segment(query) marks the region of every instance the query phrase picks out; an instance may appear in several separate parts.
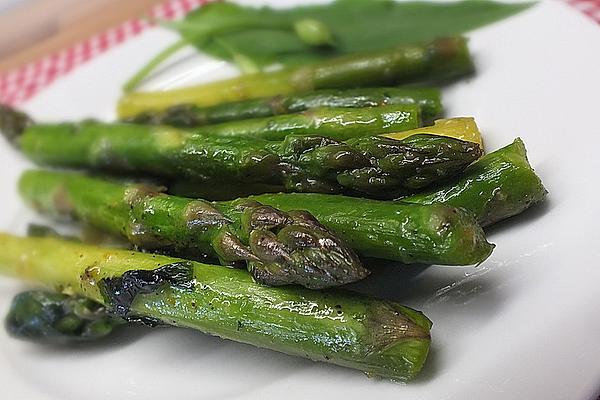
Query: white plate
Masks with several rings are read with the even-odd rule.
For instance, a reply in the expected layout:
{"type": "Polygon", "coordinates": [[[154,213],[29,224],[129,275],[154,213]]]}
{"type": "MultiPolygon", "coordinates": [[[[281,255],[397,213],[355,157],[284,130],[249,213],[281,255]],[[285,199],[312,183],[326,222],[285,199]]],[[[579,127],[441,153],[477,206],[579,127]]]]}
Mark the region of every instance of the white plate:
{"type": "MultiPolygon", "coordinates": [[[[9,339],[0,332],[0,379],[3,398],[52,399],[152,399],[156,398],[203,399],[359,398],[446,399],[590,399],[600,391],[600,267],[599,212],[600,128],[594,119],[600,110],[600,28],[564,3],[547,1],[513,18],[470,34],[478,70],[476,77],[444,90],[449,115],[474,115],[484,132],[488,150],[495,149],[521,135],[529,148],[530,159],[551,193],[546,204],[490,230],[490,239],[498,245],[492,257],[478,268],[431,267],[407,282],[398,269],[378,269],[366,288],[424,311],[434,322],[432,353],[420,377],[407,386],[369,379],[357,371],[296,358],[179,329],[136,329],[121,333],[102,344],[72,348],[46,348],[9,339]]],[[[96,59],[62,79],[24,106],[39,120],[77,119],[88,116],[111,118],[121,83],[158,50],[176,38],[172,33],[155,28],[96,59]]],[[[0,229],[21,234],[27,222],[37,218],[19,202],[15,189],[16,177],[29,164],[2,140],[0,150],[3,161],[1,186],[0,229]]],[[[178,66],[153,81],[151,87],[164,87],[231,74],[222,63],[202,57],[183,57],[178,66]],[[200,76],[189,75],[189,67],[199,65],[200,76]]],[[[0,279],[0,302],[4,311],[21,284],[0,279]]]]}

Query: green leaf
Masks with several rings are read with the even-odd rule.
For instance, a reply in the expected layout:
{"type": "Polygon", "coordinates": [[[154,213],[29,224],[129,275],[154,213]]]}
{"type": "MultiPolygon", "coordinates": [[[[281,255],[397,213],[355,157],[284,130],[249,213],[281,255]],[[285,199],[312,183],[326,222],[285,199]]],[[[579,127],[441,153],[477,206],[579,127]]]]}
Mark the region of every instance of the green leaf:
{"type": "Polygon", "coordinates": [[[384,49],[398,44],[431,40],[437,37],[457,35],[510,16],[527,8],[534,3],[509,4],[483,0],[471,0],[448,3],[416,2],[396,2],[392,0],[338,0],[329,4],[280,9],[245,7],[230,2],[216,2],[208,4],[187,15],[185,20],[163,24],[181,34],[182,40],[162,52],[134,76],[125,86],[126,91],[132,90],[156,67],[180,48],[182,43],[190,43],[200,50],[219,58],[234,62],[245,71],[252,71],[274,64],[297,65],[347,53],[384,49]],[[305,30],[297,31],[303,21],[311,21],[313,27],[321,27],[319,41],[331,46],[319,46],[314,37],[307,37],[305,30]]]}
{"type": "Polygon", "coordinates": [[[178,31],[199,49],[218,57],[232,61],[231,49],[261,66],[277,63],[289,65],[299,64],[346,53],[384,49],[398,44],[430,40],[437,37],[460,34],[513,15],[529,7],[532,3],[509,4],[490,1],[464,1],[448,3],[416,2],[397,2],[390,0],[338,0],[330,4],[281,9],[244,7],[226,2],[212,3],[188,15],[185,20],[186,25],[196,26],[205,32],[211,30],[211,36],[219,38],[219,45],[204,36],[202,40],[195,40],[189,29],[178,31]],[[321,22],[329,29],[336,42],[336,46],[331,48],[316,48],[304,42],[294,31],[293,24],[301,19],[313,19],[321,22]],[[222,50],[224,44],[229,51],[222,50]]]}

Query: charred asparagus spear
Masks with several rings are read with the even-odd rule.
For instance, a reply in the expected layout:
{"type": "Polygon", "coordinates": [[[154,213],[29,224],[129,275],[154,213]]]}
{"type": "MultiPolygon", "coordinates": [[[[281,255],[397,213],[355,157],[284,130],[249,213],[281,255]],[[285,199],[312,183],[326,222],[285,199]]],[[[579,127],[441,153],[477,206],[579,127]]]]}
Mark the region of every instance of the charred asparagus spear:
{"type": "Polygon", "coordinates": [[[20,238],[0,233],[2,248],[0,255],[0,273],[62,289],[101,303],[118,316],[196,329],[220,337],[360,370],[376,376],[404,381],[413,378],[423,366],[429,347],[431,322],[420,313],[396,303],[336,292],[330,293],[307,290],[295,287],[278,288],[256,285],[245,271],[219,267],[163,256],[88,246],[49,238],[20,238]]]}
{"type": "Polygon", "coordinates": [[[243,100],[305,92],[314,90],[391,85],[410,82],[442,81],[466,75],[473,71],[473,66],[465,40],[462,36],[436,40],[424,45],[405,45],[382,51],[348,55],[309,65],[269,72],[251,74],[231,79],[168,91],[128,93],[121,98],[118,107],[118,113],[121,118],[131,117],[147,111],[160,111],[179,104],[191,104],[203,107],[243,100]]]}
{"type": "Polygon", "coordinates": [[[423,121],[431,121],[442,114],[442,107],[439,90],[435,88],[374,88],[335,90],[324,89],[311,92],[246,100],[206,107],[202,107],[192,104],[183,104],[170,107],[163,111],[148,111],[126,119],[126,122],[157,125],[165,124],[178,127],[191,128],[200,126],[247,119],[269,117],[275,115],[297,113],[312,109],[324,107],[349,108],[380,107],[386,105],[414,105],[420,109],[423,121]]]}
{"type": "Polygon", "coordinates": [[[128,124],[107,124],[95,122],[84,122],[78,124],[30,125],[17,141],[24,153],[36,162],[47,165],[81,168],[90,168],[127,173],[141,173],[169,179],[187,179],[201,182],[211,179],[231,183],[257,183],[283,186],[286,191],[358,194],[373,197],[391,198],[417,191],[456,175],[483,153],[479,145],[451,138],[424,134],[396,140],[379,136],[355,138],[342,142],[322,137],[292,135],[280,142],[238,137],[208,137],[162,126],[157,127],[128,124]]]}
{"type": "MultiPolygon", "coordinates": [[[[278,283],[283,277],[303,284],[309,287],[332,286],[363,278],[367,273],[353,255],[308,215],[294,212],[292,207],[287,215],[248,199],[211,203],[161,194],[138,185],[122,184],[76,174],[44,171],[28,171],[21,178],[19,186],[21,194],[25,201],[40,211],[50,215],[75,217],[107,231],[121,235],[143,248],[172,249],[178,254],[194,248],[227,262],[246,261],[255,264],[258,257],[265,261],[275,257],[274,252],[292,253],[288,260],[298,271],[299,276],[286,277],[285,272],[294,269],[290,267],[280,270],[270,269],[272,277],[256,267],[252,270],[261,282],[269,278],[268,284],[278,283]],[[269,233],[279,230],[277,238],[269,233]],[[287,224],[282,230],[277,226],[287,224]]],[[[353,229],[342,232],[357,249],[370,240],[380,241],[370,256],[408,262],[427,262],[441,264],[472,264],[480,262],[488,256],[492,248],[473,219],[459,210],[441,205],[426,206],[410,204],[403,207],[395,207],[392,213],[381,213],[357,219],[353,229]],[[367,218],[380,217],[372,223],[367,218]]],[[[322,209],[315,209],[323,217],[335,205],[325,202],[322,209]]],[[[356,215],[349,213],[347,221],[356,215]]],[[[347,211],[341,202],[341,210],[347,211]]]]}
{"type": "Polygon", "coordinates": [[[38,342],[63,344],[82,341],[92,341],[110,334],[115,327],[125,323],[123,319],[111,316],[103,305],[89,299],[80,296],[74,297],[63,294],[39,290],[31,290],[19,294],[13,299],[5,325],[11,336],[19,338],[38,342]]]}
{"type": "Polygon", "coordinates": [[[306,212],[283,212],[255,201],[243,200],[226,203],[214,203],[166,195],[154,187],[139,185],[125,185],[74,174],[43,171],[28,171],[20,178],[19,189],[23,198],[38,210],[57,216],[77,218],[105,231],[125,237],[132,243],[144,249],[160,249],[178,252],[197,252],[218,259],[224,264],[246,263],[249,271],[258,282],[269,285],[299,284],[309,288],[322,288],[341,285],[359,280],[368,275],[353,251],[306,212]]]}

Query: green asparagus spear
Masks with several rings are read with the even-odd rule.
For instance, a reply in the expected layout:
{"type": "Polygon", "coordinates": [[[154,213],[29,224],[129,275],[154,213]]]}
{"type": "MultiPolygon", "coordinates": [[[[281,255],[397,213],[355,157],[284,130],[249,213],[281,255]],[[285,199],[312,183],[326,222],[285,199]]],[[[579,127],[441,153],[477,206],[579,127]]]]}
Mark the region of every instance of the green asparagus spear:
{"type": "Polygon", "coordinates": [[[543,201],[547,193],[540,178],[535,173],[528,161],[525,145],[518,137],[512,144],[484,156],[465,170],[458,180],[427,192],[417,194],[403,199],[405,201],[421,204],[444,203],[469,210],[475,215],[482,226],[487,226],[520,213],[534,204],[543,201]]]}
{"type": "Polygon", "coordinates": [[[82,341],[92,341],[110,334],[116,326],[123,324],[125,320],[109,315],[103,305],[83,297],[73,297],[62,294],[36,290],[19,293],[13,300],[9,313],[6,318],[5,325],[12,337],[39,342],[63,344],[82,341]]]}
{"type": "Polygon", "coordinates": [[[270,96],[285,95],[321,89],[330,89],[378,86],[414,82],[439,81],[462,76],[473,72],[473,65],[464,37],[450,37],[436,40],[426,45],[405,45],[382,51],[354,54],[340,57],[309,65],[275,71],[244,75],[236,78],[168,91],[128,93],[122,97],[118,105],[118,115],[122,118],[131,117],[147,111],[163,110],[179,104],[192,104],[202,107],[212,106],[224,103],[270,96]]]}
{"type": "Polygon", "coordinates": [[[311,211],[322,223],[341,237],[360,254],[364,256],[400,261],[404,263],[415,263],[457,265],[468,265],[482,263],[491,253],[494,246],[486,241],[482,230],[468,213],[459,209],[440,204],[423,205],[410,203],[383,201],[324,194],[279,194],[258,195],[249,197],[276,206],[281,209],[298,208],[311,211]]]}
{"type": "Polygon", "coordinates": [[[341,285],[359,280],[369,275],[353,252],[308,213],[291,211],[286,213],[253,201],[243,200],[226,203],[213,203],[166,195],[154,187],[120,184],[75,174],[44,171],[28,171],[23,174],[19,183],[20,192],[25,201],[40,211],[56,216],[77,218],[105,231],[125,237],[133,244],[145,249],[166,249],[180,253],[196,250],[200,253],[218,259],[225,265],[243,262],[257,281],[269,285],[299,284],[309,288],[322,288],[341,285]]]}
{"type": "Polygon", "coordinates": [[[357,369],[378,376],[402,381],[411,379],[419,372],[426,358],[430,342],[430,321],[420,313],[395,303],[338,292],[326,293],[294,287],[278,288],[256,285],[248,274],[240,270],[223,268],[164,256],[94,247],[47,238],[22,238],[1,234],[0,273],[38,282],[89,298],[103,304],[119,315],[145,318],[172,325],[197,329],[206,333],[265,348],[357,369]]]}
{"type": "MultiPolygon", "coordinates": [[[[376,257],[405,261],[406,253],[414,254],[422,248],[423,232],[411,231],[411,226],[402,223],[404,212],[412,206],[419,205],[441,206],[445,204],[463,209],[473,214],[482,225],[486,226],[520,213],[534,204],[543,201],[547,193],[541,181],[529,164],[523,142],[518,138],[512,144],[484,156],[465,171],[458,181],[450,182],[431,192],[407,197],[400,201],[392,202],[369,200],[341,196],[318,194],[265,194],[251,197],[256,200],[284,210],[291,208],[302,209],[312,213],[319,221],[342,237],[351,247],[361,254],[376,257]]],[[[464,236],[464,231],[454,236],[456,240],[464,236]]],[[[436,218],[426,218],[422,220],[434,221],[436,218]]],[[[431,259],[430,263],[440,263],[431,259]]],[[[457,245],[457,251],[462,247],[457,245]]]]}
{"type": "MultiPolygon", "coordinates": [[[[105,230],[128,238],[132,242],[144,248],[170,248],[179,254],[183,250],[198,249],[206,254],[215,255],[228,262],[236,261],[242,256],[250,257],[256,255],[267,259],[266,250],[279,250],[281,246],[272,245],[265,249],[246,246],[251,229],[259,230],[257,225],[272,226],[265,217],[282,218],[282,214],[267,208],[271,215],[250,199],[211,203],[144,191],[139,186],[119,184],[100,179],[65,173],[42,171],[28,171],[22,177],[19,185],[21,194],[26,202],[42,212],[55,216],[73,216],[105,230]],[[242,243],[231,242],[234,237],[239,237],[242,243]],[[236,253],[225,247],[235,245],[236,253]],[[234,234],[223,237],[223,231],[234,234]],[[259,220],[249,224],[249,219],[259,220]],[[249,207],[242,212],[242,206],[249,207]]],[[[471,264],[481,262],[490,254],[492,247],[485,239],[481,230],[471,217],[456,209],[441,205],[426,206],[410,204],[403,207],[395,207],[393,213],[379,213],[386,222],[370,224],[369,218],[375,218],[375,214],[357,220],[352,232],[340,232],[336,235],[353,235],[349,238],[357,248],[361,248],[361,242],[378,242],[368,256],[411,262],[427,262],[441,264],[471,264]],[[376,224],[384,228],[378,229],[376,224]]],[[[348,282],[364,277],[366,272],[354,258],[343,247],[340,243],[341,250],[323,249],[324,254],[331,254],[330,264],[336,262],[348,269],[305,271],[306,276],[330,284],[348,282]]],[[[293,247],[296,240],[309,247],[312,242],[305,229],[294,234],[290,226],[279,232],[279,240],[293,247]]],[[[320,214],[326,214],[332,204],[324,203],[320,214]]],[[[287,208],[293,217],[311,219],[293,212],[293,208],[287,208]]],[[[295,256],[294,261],[303,261],[295,256]]],[[[325,262],[317,257],[316,262],[325,262]]]]}
{"type": "Polygon", "coordinates": [[[170,107],[163,111],[150,111],[139,114],[125,120],[129,122],[157,125],[164,124],[178,127],[189,128],[225,122],[255,118],[262,118],[276,115],[302,112],[311,109],[323,107],[349,108],[380,107],[384,105],[415,105],[420,108],[423,121],[429,122],[442,114],[442,107],[439,90],[434,88],[389,88],[374,88],[335,90],[324,89],[311,92],[247,100],[206,107],[202,107],[192,104],[183,104],[170,107]]]}
{"type": "MultiPolygon", "coordinates": [[[[255,194],[284,192],[285,188],[281,185],[248,183],[248,182],[236,184],[234,187],[230,186],[223,186],[218,180],[206,180],[204,185],[199,185],[195,182],[183,179],[169,182],[168,189],[170,194],[180,195],[188,197],[198,197],[213,200],[230,200],[255,194]]],[[[473,118],[466,117],[443,119],[436,120],[434,125],[406,131],[380,135],[397,140],[401,140],[419,134],[429,134],[450,137],[474,143],[476,143],[483,148],[483,142],[477,126],[473,118]]]]}
{"type": "Polygon", "coordinates": [[[257,183],[284,186],[286,191],[360,194],[372,197],[391,198],[417,191],[456,175],[483,153],[479,145],[451,138],[425,134],[412,136],[399,140],[376,136],[356,138],[342,142],[322,137],[292,135],[279,142],[240,137],[208,137],[163,126],[148,126],[128,124],[108,124],[89,121],[77,124],[31,125],[17,141],[25,154],[38,163],[56,166],[99,169],[119,172],[142,173],[174,180],[186,179],[202,182],[210,179],[231,183],[257,183]]]}
{"type": "Polygon", "coordinates": [[[413,105],[388,105],[376,108],[321,108],[308,110],[301,113],[280,115],[269,117],[227,122],[209,126],[197,127],[191,130],[194,134],[216,137],[242,136],[252,138],[260,138],[268,140],[283,140],[290,135],[302,135],[321,136],[339,140],[344,140],[352,138],[399,132],[417,128],[421,126],[419,106],[413,105]]]}

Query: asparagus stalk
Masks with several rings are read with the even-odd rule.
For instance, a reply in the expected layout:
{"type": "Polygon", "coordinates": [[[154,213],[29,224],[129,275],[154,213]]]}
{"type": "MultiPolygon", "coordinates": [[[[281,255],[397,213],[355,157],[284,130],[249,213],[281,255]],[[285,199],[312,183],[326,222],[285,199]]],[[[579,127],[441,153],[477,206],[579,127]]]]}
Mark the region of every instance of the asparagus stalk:
{"type": "Polygon", "coordinates": [[[164,124],[178,127],[189,128],[232,121],[268,117],[276,115],[297,113],[312,109],[324,107],[349,108],[380,107],[386,105],[414,105],[420,108],[422,120],[429,122],[442,114],[442,107],[439,90],[435,88],[388,88],[374,88],[335,90],[325,89],[304,93],[245,100],[206,107],[202,107],[192,104],[181,104],[170,107],[163,111],[148,111],[126,119],[127,122],[156,125],[164,124]]]}
{"type": "MultiPolygon", "coordinates": [[[[20,178],[19,187],[24,200],[41,212],[57,217],[75,217],[102,229],[125,237],[138,246],[149,249],[167,249],[178,254],[195,249],[228,262],[238,261],[242,257],[253,263],[256,256],[269,261],[274,251],[294,249],[298,242],[307,247],[299,249],[306,257],[291,256],[289,262],[303,263],[310,261],[320,268],[310,268],[304,265],[294,265],[300,275],[290,277],[309,287],[342,284],[363,278],[367,273],[349,250],[337,241],[337,247],[331,247],[335,238],[324,248],[316,244],[328,237],[322,226],[308,216],[289,210],[288,219],[301,221],[279,231],[277,239],[282,243],[266,242],[261,248],[253,240],[257,235],[251,231],[277,230],[276,222],[281,220],[285,223],[285,214],[247,199],[212,203],[162,194],[133,184],[122,184],[76,174],[44,171],[28,171],[20,178]],[[301,226],[307,220],[308,227],[301,226]]],[[[480,262],[488,256],[492,248],[485,240],[481,230],[470,216],[453,208],[440,205],[423,206],[410,204],[403,207],[395,207],[394,212],[379,215],[387,220],[380,230],[369,222],[369,216],[357,220],[349,238],[358,249],[361,242],[372,240],[379,241],[377,248],[369,256],[398,260],[409,262],[428,262],[440,264],[471,264],[480,262]]],[[[289,266],[270,279],[275,284],[287,270],[295,270],[289,266]]],[[[324,203],[320,215],[326,214],[332,205],[324,203]]]]}
{"type": "Polygon", "coordinates": [[[529,163],[525,146],[521,139],[517,138],[512,144],[484,156],[465,170],[458,180],[426,192],[417,194],[403,199],[403,201],[424,204],[443,203],[468,210],[475,215],[482,226],[487,226],[520,213],[531,206],[544,200],[547,194],[542,182],[536,174],[529,163]]]}
{"type": "Polygon", "coordinates": [[[414,105],[389,105],[376,108],[357,108],[353,109],[341,108],[321,108],[308,110],[297,114],[288,114],[269,117],[227,122],[219,124],[201,127],[197,127],[192,130],[195,134],[216,137],[223,137],[240,136],[270,140],[283,140],[290,135],[301,135],[322,136],[334,139],[340,140],[373,135],[406,131],[421,126],[420,113],[419,108],[414,105]]]}
{"type": "Polygon", "coordinates": [[[226,265],[244,262],[256,281],[269,285],[299,284],[309,288],[322,288],[341,285],[359,280],[368,275],[353,251],[314,219],[309,213],[292,211],[286,213],[254,201],[243,200],[226,203],[213,203],[165,195],[157,187],[129,184],[121,184],[74,174],[44,171],[28,171],[23,174],[19,183],[20,192],[25,201],[40,211],[55,216],[77,218],[105,231],[125,237],[133,244],[145,249],[162,249],[186,254],[194,251],[218,259],[226,265]]]}
{"type": "MultiPolygon", "coordinates": [[[[280,185],[241,183],[234,186],[224,186],[217,180],[209,180],[200,185],[196,182],[183,179],[169,182],[168,192],[172,194],[190,197],[198,197],[213,200],[229,200],[261,193],[276,193],[285,191],[284,187],[280,185]]],[[[470,142],[476,143],[483,149],[483,143],[481,135],[477,126],[473,118],[469,117],[458,117],[460,118],[442,119],[436,120],[434,125],[406,131],[380,135],[397,140],[401,140],[419,134],[428,134],[451,137],[470,142]]]]}
{"type": "MultiPolygon", "coordinates": [[[[402,224],[402,217],[407,207],[420,206],[440,207],[444,205],[451,205],[474,215],[482,225],[487,226],[520,213],[534,204],[543,201],[547,193],[540,179],[535,173],[527,160],[525,147],[521,139],[516,139],[512,144],[484,156],[465,171],[458,181],[450,182],[430,192],[407,197],[400,201],[389,202],[320,194],[265,194],[251,197],[256,200],[284,210],[291,208],[300,208],[310,212],[322,223],[335,232],[359,253],[368,256],[406,261],[406,254],[419,255],[423,238],[422,231],[412,231],[411,226],[402,224]]],[[[431,240],[436,240],[435,229],[430,229],[431,240]]],[[[459,256],[461,245],[457,245],[455,257],[459,256]]],[[[466,236],[462,233],[453,237],[457,240],[466,236]]],[[[465,243],[464,248],[473,246],[465,243]]],[[[430,263],[440,263],[431,259],[430,263]]]]}
{"type": "MultiPolygon", "coordinates": [[[[130,124],[109,124],[91,121],[74,124],[32,124],[22,126],[24,131],[15,136],[13,131],[9,136],[33,160],[43,164],[70,167],[88,167],[121,172],[144,173],[177,181],[182,179],[200,182],[218,181],[282,188],[287,191],[306,192],[337,193],[383,198],[399,197],[425,188],[459,173],[483,153],[479,144],[452,138],[458,134],[454,131],[447,137],[439,137],[439,132],[447,125],[469,125],[464,123],[452,124],[452,120],[445,120],[444,126],[437,124],[430,128],[434,135],[414,130],[387,135],[404,135],[402,139],[393,139],[382,136],[360,137],[342,142],[319,136],[288,136],[282,141],[271,141],[239,137],[206,137],[202,135],[164,126],[149,126],[130,124]]],[[[379,124],[385,130],[385,121],[399,117],[395,111],[389,114],[383,113],[379,124]]],[[[14,110],[2,109],[0,114],[18,114],[14,110]]],[[[350,135],[357,133],[356,129],[349,129],[350,135]]],[[[222,133],[226,136],[230,132],[226,128],[222,133]]]]}
{"type": "Polygon", "coordinates": [[[270,141],[240,137],[208,137],[163,126],[147,126],[128,124],[107,124],[89,121],[77,124],[31,125],[17,141],[25,154],[38,163],[63,167],[92,168],[117,172],[140,173],[176,180],[185,179],[201,182],[211,180],[234,183],[255,183],[284,186],[285,191],[359,194],[371,197],[391,198],[414,192],[456,175],[483,153],[478,144],[451,138],[424,134],[396,140],[379,136],[355,138],[342,142],[318,136],[288,136],[284,141],[270,141]]]}
{"type": "Polygon", "coordinates": [[[423,45],[405,45],[382,51],[355,54],[339,57],[313,64],[276,71],[251,74],[231,79],[179,89],[157,92],[139,92],[126,94],[120,99],[117,110],[121,118],[131,117],[147,111],[160,111],[179,104],[191,104],[203,107],[237,101],[271,96],[286,95],[315,90],[389,85],[412,82],[437,81],[455,78],[473,72],[473,65],[468,50],[465,39],[461,37],[452,37],[437,40],[423,45]]]}
{"type": "MultiPolygon", "coordinates": [[[[198,127],[189,130],[195,134],[216,137],[223,137],[240,136],[273,140],[282,140],[289,135],[314,136],[322,136],[339,140],[344,140],[356,137],[370,136],[380,134],[395,134],[420,127],[421,123],[419,107],[413,104],[401,104],[399,105],[384,105],[380,107],[362,108],[318,108],[294,114],[278,115],[270,117],[228,122],[209,126],[198,127]]],[[[13,141],[20,125],[23,131],[27,125],[12,124],[12,120],[26,115],[4,107],[0,112],[0,116],[7,118],[6,126],[7,134],[13,141]]],[[[106,125],[106,129],[111,129],[111,125],[106,125]]],[[[0,127],[4,126],[0,120],[0,127]]]]}
{"type": "Polygon", "coordinates": [[[420,313],[396,303],[336,292],[331,293],[312,291],[296,287],[278,288],[256,285],[244,271],[219,267],[158,255],[95,247],[49,238],[20,238],[0,233],[3,250],[0,254],[0,273],[37,282],[97,301],[126,318],[142,317],[171,325],[196,329],[206,333],[265,348],[357,369],[381,377],[402,381],[411,379],[419,372],[426,358],[429,347],[431,322],[420,313]],[[116,293],[125,285],[132,289],[126,293],[116,293]]]}
{"type": "Polygon", "coordinates": [[[7,330],[12,337],[39,342],[63,344],[82,341],[93,341],[110,334],[114,328],[124,323],[122,319],[111,316],[103,305],[81,296],[74,297],[63,294],[37,290],[32,290],[18,294],[13,300],[5,324],[7,330]]]}
{"type": "Polygon", "coordinates": [[[279,194],[256,195],[249,198],[260,200],[266,204],[277,205],[279,209],[298,208],[311,211],[322,223],[341,237],[360,254],[364,256],[400,261],[404,263],[414,263],[456,265],[469,265],[482,263],[491,253],[494,246],[486,241],[482,230],[470,214],[459,209],[440,204],[423,205],[399,202],[382,201],[336,195],[316,194],[279,194]]]}

